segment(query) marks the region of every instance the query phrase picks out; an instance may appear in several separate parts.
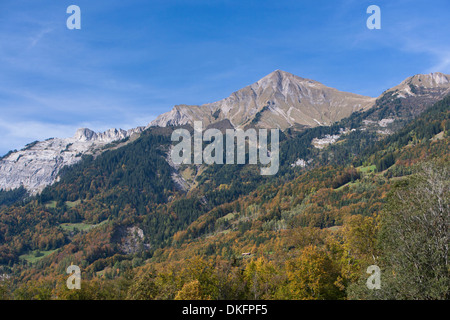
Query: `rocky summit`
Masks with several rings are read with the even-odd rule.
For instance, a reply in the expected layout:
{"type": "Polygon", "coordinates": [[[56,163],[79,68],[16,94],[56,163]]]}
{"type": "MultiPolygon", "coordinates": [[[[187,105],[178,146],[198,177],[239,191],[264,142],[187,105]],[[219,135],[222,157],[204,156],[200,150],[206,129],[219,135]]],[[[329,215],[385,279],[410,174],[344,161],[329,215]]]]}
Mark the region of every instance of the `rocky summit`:
{"type": "Polygon", "coordinates": [[[177,105],[170,112],[162,114],[149,125],[152,126],[163,126],[188,124],[198,120],[207,125],[221,120],[228,119],[234,127],[240,127],[251,126],[263,128],[277,128],[284,129],[298,125],[302,127],[314,127],[320,125],[328,125],[348,116],[354,111],[367,109],[374,105],[374,98],[344,92],[326,86],[316,81],[299,77],[284,71],[276,70],[255,83],[231,94],[228,98],[212,103],[201,105],[177,105]]]}
{"type": "Polygon", "coordinates": [[[40,191],[46,186],[56,181],[59,170],[66,165],[72,165],[81,160],[81,156],[85,154],[95,154],[100,152],[109,143],[123,139],[142,132],[143,127],[138,127],[127,131],[119,129],[111,129],[101,133],[97,133],[89,129],[85,128],[78,129],[73,137],[69,138],[52,138],[44,141],[31,143],[21,150],[12,153],[0,160],[0,189],[8,190],[18,188],[23,185],[30,193],[34,194],[40,191]]]}
{"type": "Polygon", "coordinates": [[[204,128],[212,127],[241,128],[253,127],[260,128],[304,128],[330,125],[350,115],[356,111],[373,110],[372,114],[367,116],[366,123],[374,123],[413,118],[423,112],[428,107],[450,93],[450,76],[440,73],[420,74],[407,78],[398,85],[385,91],[377,98],[373,98],[341,91],[326,86],[316,81],[300,77],[284,71],[276,70],[253,84],[231,94],[228,98],[212,103],[201,105],[177,105],[170,111],[159,116],[146,127],[140,127],[128,130],[112,129],[102,132],[95,132],[87,128],[78,129],[73,138],[54,138],[39,142],[33,142],[20,151],[10,153],[0,159],[0,189],[9,190],[24,186],[30,193],[35,194],[58,179],[58,174],[61,168],[78,162],[84,154],[96,155],[107,149],[108,144],[139,134],[148,127],[164,127],[191,124],[195,121],[203,121],[204,128]]]}

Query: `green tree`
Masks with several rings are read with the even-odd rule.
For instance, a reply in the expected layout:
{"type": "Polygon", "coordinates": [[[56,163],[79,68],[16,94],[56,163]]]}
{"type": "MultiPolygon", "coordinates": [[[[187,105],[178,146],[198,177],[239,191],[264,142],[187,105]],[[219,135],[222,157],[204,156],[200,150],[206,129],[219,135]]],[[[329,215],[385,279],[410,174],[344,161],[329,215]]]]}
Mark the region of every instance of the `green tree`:
{"type": "Polygon", "coordinates": [[[149,270],[143,270],[142,273],[135,277],[132,285],[128,290],[127,299],[136,300],[154,300],[158,292],[158,287],[154,280],[156,276],[154,272],[149,270]]]}
{"type": "Polygon", "coordinates": [[[338,279],[339,272],[333,262],[324,250],[315,246],[308,246],[303,249],[301,254],[298,258],[288,261],[286,266],[288,279],[288,299],[309,299],[313,300],[332,299],[338,299],[343,294],[335,284],[338,279]]]}
{"type": "Polygon", "coordinates": [[[0,280],[0,300],[7,300],[11,299],[10,289],[9,291],[8,286],[10,283],[7,284],[5,280],[0,280]]]}
{"type": "Polygon", "coordinates": [[[352,289],[349,295],[353,298],[408,299],[450,299],[450,267],[449,263],[450,223],[449,193],[450,181],[449,162],[440,161],[422,165],[418,173],[393,189],[385,209],[381,215],[380,242],[383,254],[380,267],[382,271],[381,284],[381,290],[366,290],[362,282],[352,289]]]}
{"type": "Polygon", "coordinates": [[[254,260],[247,264],[244,273],[244,278],[247,284],[249,293],[249,299],[273,299],[276,292],[277,287],[277,283],[279,279],[278,273],[275,267],[271,261],[267,261],[263,258],[259,258],[256,260],[254,260]]]}
{"type": "Polygon", "coordinates": [[[208,300],[211,298],[208,296],[204,296],[200,282],[197,279],[190,282],[184,284],[181,290],[176,294],[175,299],[176,300],[208,300]]]}

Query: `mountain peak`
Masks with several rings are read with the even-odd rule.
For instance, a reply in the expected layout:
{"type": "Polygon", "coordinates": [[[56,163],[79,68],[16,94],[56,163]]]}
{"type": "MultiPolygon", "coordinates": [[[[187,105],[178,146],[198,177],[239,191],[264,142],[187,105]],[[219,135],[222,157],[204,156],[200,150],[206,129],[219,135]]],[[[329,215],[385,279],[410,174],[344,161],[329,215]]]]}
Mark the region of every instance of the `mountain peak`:
{"type": "Polygon", "coordinates": [[[288,72],[281,70],[277,69],[256,82],[255,85],[274,84],[280,86],[284,83],[287,83],[291,81],[298,82],[303,82],[305,81],[311,83],[318,83],[318,82],[300,77],[288,72]]]}
{"type": "Polygon", "coordinates": [[[263,128],[276,128],[285,129],[295,125],[312,127],[319,125],[328,125],[345,117],[357,110],[367,109],[373,105],[374,99],[369,97],[343,92],[326,86],[316,81],[299,77],[288,72],[277,69],[256,82],[233,93],[229,97],[219,101],[199,106],[192,106],[178,105],[171,111],[160,116],[149,125],[154,126],[182,125],[196,121],[203,121],[205,125],[227,119],[235,127],[243,127],[253,126],[263,128]]]}
{"type": "Polygon", "coordinates": [[[96,138],[96,133],[88,128],[78,128],[73,138],[79,141],[89,141],[96,138]]]}
{"type": "Polygon", "coordinates": [[[428,87],[432,86],[436,87],[445,86],[450,86],[450,75],[447,75],[440,72],[431,72],[433,73],[425,74],[418,74],[408,78],[408,79],[405,80],[415,85],[422,86],[428,86],[428,87]]]}
{"type": "Polygon", "coordinates": [[[439,99],[446,95],[450,93],[450,75],[445,74],[440,72],[433,72],[428,74],[417,74],[409,77],[404,80],[398,85],[388,90],[388,92],[397,92],[399,97],[404,98],[414,96],[419,92],[416,90],[420,89],[420,95],[425,96],[434,95],[433,100],[439,99]]]}
{"type": "Polygon", "coordinates": [[[445,87],[450,86],[450,75],[445,74],[440,72],[432,72],[428,74],[417,74],[409,77],[404,80],[397,86],[391,89],[396,88],[400,86],[410,85],[410,84],[421,87],[445,87]]]}
{"type": "Polygon", "coordinates": [[[275,70],[267,75],[268,76],[263,77],[263,79],[267,77],[279,77],[281,78],[286,77],[292,77],[296,76],[291,73],[278,69],[277,69],[275,70]]]}
{"type": "Polygon", "coordinates": [[[77,141],[83,142],[92,141],[106,142],[108,143],[113,141],[125,139],[125,138],[130,136],[135,133],[139,133],[143,131],[145,127],[139,127],[128,130],[113,128],[109,129],[103,132],[95,132],[88,128],[79,128],[76,132],[73,138],[77,141]]]}

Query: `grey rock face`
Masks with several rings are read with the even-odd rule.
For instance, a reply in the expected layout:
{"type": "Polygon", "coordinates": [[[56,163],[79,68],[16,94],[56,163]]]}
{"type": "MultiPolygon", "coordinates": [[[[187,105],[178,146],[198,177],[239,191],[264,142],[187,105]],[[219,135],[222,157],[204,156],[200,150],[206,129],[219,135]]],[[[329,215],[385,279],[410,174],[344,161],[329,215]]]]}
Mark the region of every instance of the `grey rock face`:
{"type": "Polygon", "coordinates": [[[126,131],[121,129],[111,129],[99,134],[87,128],[78,129],[73,137],[64,139],[54,138],[35,143],[20,151],[11,154],[0,161],[0,189],[8,190],[18,188],[23,185],[32,195],[42,191],[46,186],[56,182],[60,169],[66,165],[72,165],[81,160],[81,156],[85,154],[97,154],[102,152],[102,148],[109,143],[120,140],[135,134],[139,134],[144,130],[143,126],[126,131]]]}
{"type": "MultiPolygon", "coordinates": [[[[355,111],[368,109],[376,105],[376,99],[332,89],[314,80],[305,79],[283,71],[276,70],[259,81],[232,94],[228,98],[212,103],[199,106],[177,105],[169,112],[162,114],[147,126],[162,126],[190,124],[194,121],[203,121],[204,128],[218,124],[239,128],[249,126],[285,129],[292,126],[311,127],[330,124],[348,116],[355,111]]],[[[78,129],[72,138],[60,139],[56,138],[31,144],[23,150],[15,152],[0,160],[0,189],[13,189],[23,186],[34,194],[39,192],[46,186],[56,181],[61,168],[66,165],[72,165],[79,161],[83,154],[99,154],[108,143],[121,140],[134,134],[140,134],[145,128],[139,127],[131,130],[113,129],[98,133],[86,128],[78,129]]],[[[377,100],[387,97],[384,104],[389,105],[399,113],[408,116],[415,116],[432,104],[450,93],[450,76],[440,73],[433,73],[425,75],[417,75],[408,78],[397,86],[384,92],[377,100]]],[[[381,120],[380,126],[384,127],[395,119],[387,118],[381,120]]],[[[380,119],[376,110],[373,114],[376,124],[380,119]]],[[[183,189],[182,179],[175,176],[183,189]]]]}
{"type": "Polygon", "coordinates": [[[248,125],[264,128],[277,128],[284,129],[296,125],[312,127],[319,125],[328,125],[350,115],[354,111],[367,109],[373,106],[375,98],[367,97],[330,88],[316,81],[302,78],[280,70],[276,70],[257,82],[234,93],[229,97],[220,101],[200,106],[177,105],[169,112],[161,115],[150,124],[150,126],[162,126],[190,124],[194,121],[203,121],[205,126],[218,121],[228,119],[234,127],[244,127],[248,125]]]}

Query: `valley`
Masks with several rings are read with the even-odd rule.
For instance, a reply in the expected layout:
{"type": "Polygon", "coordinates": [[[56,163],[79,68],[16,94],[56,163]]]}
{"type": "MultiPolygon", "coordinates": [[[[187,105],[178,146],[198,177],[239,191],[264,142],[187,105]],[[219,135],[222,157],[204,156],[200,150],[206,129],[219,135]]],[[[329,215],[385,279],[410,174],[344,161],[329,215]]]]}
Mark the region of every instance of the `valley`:
{"type": "MultiPolygon", "coordinates": [[[[82,129],[72,138],[33,143],[25,150],[11,153],[0,161],[0,273],[5,279],[0,284],[0,297],[19,299],[325,299],[409,298],[402,277],[388,278],[398,258],[391,235],[414,223],[400,223],[398,212],[404,212],[406,222],[418,211],[428,218],[428,208],[436,208],[442,229],[434,222],[423,233],[435,229],[442,239],[448,239],[448,191],[450,151],[450,120],[449,75],[437,74],[413,76],[375,99],[339,92],[314,81],[276,71],[256,83],[215,104],[193,107],[179,107],[161,116],[145,128],[111,131],[104,135],[82,129]],[[273,176],[260,175],[260,163],[222,164],[191,163],[173,164],[168,156],[176,143],[170,138],[174,129],[193,131],[193,121],[204,121],[204,129],[214,125],[226,127],[225,119],[235,128],[280,128],[279,171],[273,176]],[[374,264],[381,266],[394,289],[372,292],[364,289],[365,269],[374,264]],[[72,264],[80,266],[82,273],[82,290],[71,291],[64,287],[65,269],[72,264]],[[31,174],[27,170],[35,166],[49,169],[53,174],[31,174]],[[42,181],[18,179],[22,176],[42,177],[42,181]],[[57,153],[61,153],[62,160],[54,160],[57,153]]],[[[436,276],[445,274],[443,242],[431,242],[436,276]]],[[[445,284],[433,283],[421,291],[423,297],[447,296],[445,284]]],[[[430,258],[427,252],[413,251],[417,256],[430,258]]],[[[424,236],[418,226],[417,238],[424,236]]]]}

